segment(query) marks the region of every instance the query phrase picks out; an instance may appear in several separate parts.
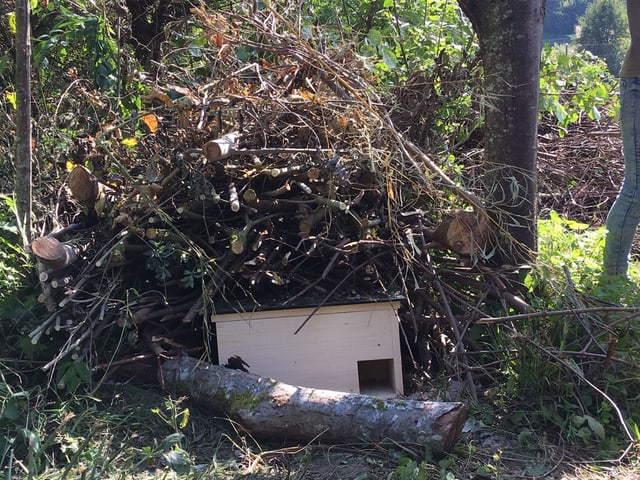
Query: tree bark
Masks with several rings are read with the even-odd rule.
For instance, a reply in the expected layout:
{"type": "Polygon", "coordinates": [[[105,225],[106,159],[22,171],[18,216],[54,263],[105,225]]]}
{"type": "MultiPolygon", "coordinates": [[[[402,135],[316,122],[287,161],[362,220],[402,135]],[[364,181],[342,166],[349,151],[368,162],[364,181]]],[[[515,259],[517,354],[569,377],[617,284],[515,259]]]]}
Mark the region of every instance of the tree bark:
{"type": "Polygon", "coordinates": [[[192,358],[185,356],[164,362],[163,371],[165,386],[175,389],[181,394],[187,394],[197,403],[210,409],[217,414],[229,415],[255,437],[302,442],[318,440],[323,443],[378,442],[389,441],[427,447],[436,452],[449,452],[455,444],[466,419],[467,406],[459,402],[428,402],[403,399],[382,399],[363,395],[293,386],[240,371],[200,362],[192,358]]]}
{"type": "Polygon", "coordinates": [[[487,204],[506,234],[497,258],[498,263],[523,264],[533,260],[537,244],[536,218],[537,174],[537,132],[539,73],[545,0],[458,0],[462,10],[470,19],[478,36],[484,67],[484,83],[486,99],[485,144],[485,174],[484,179],[487,195],[487,204]]]}
{"type": "Polygon", "coordinates": [[[31,225],[32,209],[32,162],[31,113],[31,96],[30,81],[31,69],[30,65],[31,57],[29,0],[16,0],[16,111],[16,163],[15,194],[17,221],[22,237],[23,244],[26,248],[31,241],[32,233],[31,225]]]}

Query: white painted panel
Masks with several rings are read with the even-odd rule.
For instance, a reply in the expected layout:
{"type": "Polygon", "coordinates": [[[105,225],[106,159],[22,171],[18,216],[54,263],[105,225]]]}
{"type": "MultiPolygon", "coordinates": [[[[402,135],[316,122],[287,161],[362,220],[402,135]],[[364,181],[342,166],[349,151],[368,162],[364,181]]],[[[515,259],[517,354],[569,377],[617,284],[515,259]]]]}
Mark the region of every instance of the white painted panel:
{"type": "Polygon", "coordinates": [[[296,309],[221,315],[215,316],[220,362],[224,363],[231,355],[240,355],[250,366],[249,370],[259,375],[271,377],[289,384],[333,390],[359,392],[359,385],[357,367],[357,360],[394,359],[394,381],[396,390],[402,392],[402,380],[397,317],[395,311],[398,307],[398,302],[321,307],[298,334],[293,334],[314,309],[296,309]]]}

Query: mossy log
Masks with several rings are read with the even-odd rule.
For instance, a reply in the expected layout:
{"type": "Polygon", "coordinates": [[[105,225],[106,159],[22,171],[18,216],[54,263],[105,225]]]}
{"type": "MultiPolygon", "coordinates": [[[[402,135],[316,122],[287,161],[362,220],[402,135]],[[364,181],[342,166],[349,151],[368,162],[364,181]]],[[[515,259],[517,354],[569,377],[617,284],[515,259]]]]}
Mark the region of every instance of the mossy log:
{"type": "Polygon", "coordinates": [[[466,418],[467,406],[459,402],[434,402],[403,399],[383,399],[365,395],[322,390],[289,385],[267,378],[199,361],[189,357],[183,356],[163,362],[163,374],[165,387],[187,395],[198,404],[212,410],[216,415],[224,414],[236,421],[252,435],[257,438],[298,442],[318,441],[328,444],[361,442],[376,443],[387,441],[424,447],[436,452],[449,452],[456,443],[466,418]]]}

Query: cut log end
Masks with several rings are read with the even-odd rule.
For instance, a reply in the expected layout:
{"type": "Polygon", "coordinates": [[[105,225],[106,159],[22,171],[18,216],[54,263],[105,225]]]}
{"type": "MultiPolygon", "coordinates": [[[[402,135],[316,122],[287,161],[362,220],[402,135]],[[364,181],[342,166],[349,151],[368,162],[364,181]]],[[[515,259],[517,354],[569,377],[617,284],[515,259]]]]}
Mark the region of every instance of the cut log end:
{"type": "Polygon", "coordinates": [[[99,196],[100,190],[99,183],[95,176],[86,168],[84,166],[78,165],[70,172],[67,181],[71,192],[74,198],[84,205],[94,205],[99,196]]]}
{"type": "Polygon", "coordinates": [[[43,264],[47,269],[54,270],[62,269],[72,263],[77,258],[77,254],[73,246],[62,243],[51,235],[37,238],[31,243],[30,248],[33,253],[43,264]]]}
{"type": "Polygon", "coordinates": [[[203,152],[208,162],[215,163],[229,156],[233,150],[238,149],[238,140],[240,136],[240,132],[231,132],[220,137],[220,138],[207,142],[203,147],[203,152]]]}
{"type": "Polygon", "coordinates": [[[457,210],[446,215],[444,219],[433,232],[433,239],[441,245],[461,255],[468,256],[476,255],[480,253],[490,250],[494,240],[495,232],[491,221],[487,213],[482,211],[478,212],[474,211],[461,210],[457,210]]]}

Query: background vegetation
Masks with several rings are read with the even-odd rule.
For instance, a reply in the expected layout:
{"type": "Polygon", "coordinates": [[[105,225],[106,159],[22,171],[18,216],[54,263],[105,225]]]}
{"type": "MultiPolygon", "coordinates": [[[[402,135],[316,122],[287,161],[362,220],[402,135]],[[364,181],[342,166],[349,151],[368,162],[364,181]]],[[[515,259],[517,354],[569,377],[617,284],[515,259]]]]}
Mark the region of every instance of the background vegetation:
{"type": "Polygon", "coordinates": [[[571,41],[571,36],[575,35],[575,28],[578,23],[578,19],[584,14],[587,8],[594,0],[547,0],[546,7],[544,25],[544,37],[546,42],[553,43],[567,43],[571,41]]]}
{"type": "Polygon", "coordinates": [[[605,60],[610,71],[615,74],[619,73],[629,40],[628,23],[626,15],[626,5],[619,0],[596,0],[587,7],[584,15],[580,17],[576,35],[578,44],[582,48],[605,60]]]}
{"type": "MultiPolygon", "coordinates": [[[[549,445],[564,444],[572,456],[637,463],[635,448],[640,437],[638,348],[640,331],[635,312],[616,308],[639,305],[637,265],[633,263],[630,281],[600,277],[603,229],[547,212],[540,218],[540,261],[523,279],[528,301],[541,311],[553,310],[565,313],[472,326],[466,337],[472,351],[480,352],[471,365],[484,394],[473,406],[467,441],[448,459],[409,457],[401,449],[375,454],[356,450],[369,466],[389,468],[378,478],[467,478],[471,474],[505,478],[506,458],[481,456],[478,451],[484,432],[502,430],[517,432],[508,440],[529,455],[527,475],[542,475],[549,464],[535,459],[548,453],[549,445]]],[[[169,472],[188,478],[234,478],[243,474],[274,478],[304,475],[315,447],[297,450],[262,446],[221,419],[213,422],[188,406],[186,401],[111,382],[92,373],[87,363],[66,361],[51,377],[39,370],[59,345],[31,342],[28,334],[45,313],[37,301],[37,286],[28,257],[23,252],[14,219],[12,158],[14,113],[12,7],[4,1],[0,18],[0,221],[0,441],[0,476],[10,478],[124,478],[128,475],[169,478],[169,472]]],[[[111,3],[77,2],[33,2],[35,188],[37,201],[35,213],[39,231],[49,231],[48,215],[67,162],[83,163],[97,132],[127,122],[141,107],[141,98],[150,91],[144,80],[158,69],[171,68],[199,79],[206,76],[207,43],[201,27],[184,5],[168,13],[167,35],[159,52],[181,52],[178,56],[153,60],[136,50],[130,18],[111,3]]],[[[478,80],[482,73],[472,29],[451,0],[344,2],[315,1],[302,3],[299,10],[283,5],[280,10],[319,48],[349,48],[362,57],[382,98],[393,99],[397,109],[390,112],[398,125],[464,185],[472,184],[462,150],[477,146],[485,106],[478,80]],[[402,91],[419,81],[430,85],[428,106],[412,124],[403,125],[402,91]]],[[[540,119],[542,124],[560,137],[584,119],[607,122],[617,109],[615,72],[625,45],[624,25],[620,21],[620,2],[604,1],[548,0],[548,34],[569,36],[580,22],[580,41],[567,49],[545,46],[542,63],[540,119]],[[594,50],[594,44],[606,44],[605,50],[594,50]],[[578,46],[591,51],[574,54],[578,46]]],[[[445,396],[453,383],[445,370],[442,376],[429,380],[429,394],[445,396]]],[[[108,145],[117,154],[127,149],[121,145],[108,145]]],[[[376,478],[370,469],[359,478],[376,478]]]]}

